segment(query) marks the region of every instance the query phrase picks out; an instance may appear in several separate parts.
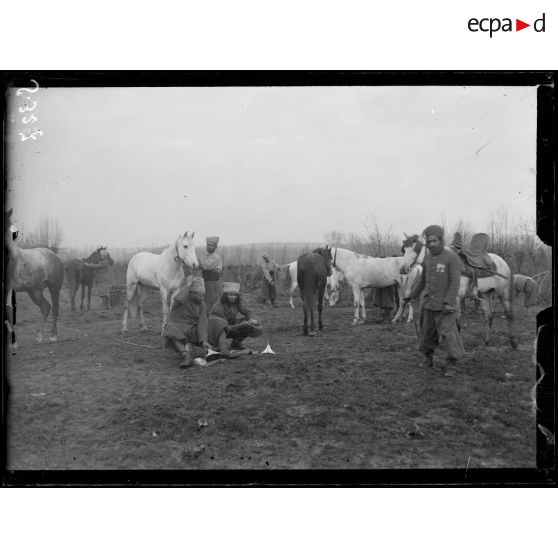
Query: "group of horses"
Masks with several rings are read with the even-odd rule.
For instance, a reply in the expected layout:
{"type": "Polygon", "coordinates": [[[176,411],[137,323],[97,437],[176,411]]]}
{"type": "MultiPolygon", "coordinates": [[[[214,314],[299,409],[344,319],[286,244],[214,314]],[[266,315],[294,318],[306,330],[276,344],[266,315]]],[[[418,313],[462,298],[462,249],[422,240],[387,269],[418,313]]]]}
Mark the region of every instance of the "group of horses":
{"type": "MultiPolygon", "coordinates": [[[[89,257],[82,260],[76,259],[71,260],[66,269],[62,261],[52,250],[42,247],[26,249],[19,247],[15,241],[17,236],[11,222],[12,209],[5,213],[4,241],[7,252],[7,268],[5,278],[5,325],[10,334],[12,355],[17,352],[17,342],[15,332],[16,315],[15,292],[26,292],[41,311],[42,321],[36,336],[36,342],[42,342],[44,337],[44,327],[52,310],[52,325],[48,341],[57,342],[57,326],[60,302],[60,293],[66,276],[70,293],[71,309],[75,309],[75,297],[77,290],[81,286],[81,308],[83,310],[85,291],[88,290],[87,308],[90,308],[91,293],[96,272],[85,264],[99,264],[101,247],[93,252],[89,257]],[[50,304],[43,294],[46,288],[50,294],[50,304]]],[[[113,260],[108,254],[108,264],[112,266],[113,260]]]]}
{"type": "MultiPolygon", "coordinates": [[[[339,298],[341,286],[346,282],[353,293],[353,325],[363,324],[366,319],[365,289],[395,286],[398,290],[401,303],[393,321],[399,320],[404,310],[403,300],[408,296],[408,288],[419,278],[426,248],[417,235],[406,236],[401,247],[402,255],[382,258],[368,256],[343,248],[325,246],[303,255],[286,267],[291,278],[290,305],[294,307],[292,296],[295,288],[299,288],[304,310],[303,335],[314,336],[316,332],[314,310],[318,311],[318,330],[323,329],[322,315],[324,298],[333,306],[339,298]]],[[[67,271],[58,256],[46,248],[21,249],[16,244],[10,229],[11,209],[5,218],[5,242],[8,249],[8,271],[6,279],[6,292],[7,326],[12,333],[12,353],[16,348],[12,303],[14,291],[26,291],[42,312],[42,324],[36,340],[42,341],[44,327],[51,308],[43,293],[45,287],[50,291],[53,322],[49,341],[56,341],[60,290],[63,284],[66,271],[72,310],[78,285],[82,286],[81,305],[83,310],[85,288],[88,288],[87,308],[89,308],[94,271],[85,264],[99,262],[99,249],[84,260],[74,260],[68,264],[67,271]]],[[[194,233],[184,232],[160,254],[144,252],[134,255],[128,264],[126,278],[126,297],[120,333],[127,332],[128,313],[136,307],[142,330],[147,328],[143,313],[143,304],[151,289],[159,289],[163,315],[162,333],[165,328],[174,296],[185,283],[188,276],[199,269],[194,242],[194,233]]],[[[462,298],[473,297],[480,300],[486,323],[485,344],[489,342],[492,319],[490,297],[494,292],[504,307],[511,347],[515,348],[517,343],[513,328],[513,309],[514,281],[508,264],[497,254],[488,254],[496,266],[496,274],[474,279],[462,274],[458,297],[458,321],[462,298]]],[[[415,301],[414,312],[420,311],[415,301]]]]}

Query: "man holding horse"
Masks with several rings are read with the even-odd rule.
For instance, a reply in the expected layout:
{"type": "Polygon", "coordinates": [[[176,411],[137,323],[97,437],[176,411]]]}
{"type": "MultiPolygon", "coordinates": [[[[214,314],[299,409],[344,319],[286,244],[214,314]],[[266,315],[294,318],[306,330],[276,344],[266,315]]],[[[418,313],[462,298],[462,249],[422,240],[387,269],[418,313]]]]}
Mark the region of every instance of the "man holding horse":
{"type": "Polygon", "coordinates": [[[179,365],[182,368],[188,368],[194,365],[193,354],[193,345],[201,345],[207,349],[211,348],[208,339],[208,321],[206,307],[204,300],[205,289],[203,279],[195,277],[179,290],[174,299],[169,321],[165,328],[165,342],[173,347],[177,353],[181,355],[182,359],[179,365]]]}
{"type": "Polygon", "coordinates": [[[277,291],[275,281],[277,274],[278,264],[271,258],[267,252],[262,254],[263,263],[261,264],[261,268],[263,275],[260,294],[262,303],[266,304],[268,298],[272,306],[275,307],[276,303],[277,291]]]}
{"type": "Polygon", "coordinates": [[[111,287],[108,267],[114,263],[105,246],[101,246],[97,251],[99,260],[98,263],[89,263],[84,260],[84,265],[95,270],[94,278],[98,293],[103,302],[103,305],[107,310],[112,308],[110,301],[110,289],[111,287]]]}
{"type": "Polygon", "coordinates": [[[252,312],[244,303],[240,294],[240,283],[223,282],[223,293],[218,301],[212,308],[209,315],[209,341],[224,357],[230,354],[226,339],[233,339],[230,348],[234,350],[241,350],[245,348],[242,343],[246,337],[258,337],[262,335],[263,331],[257,320],[252,317],[252,312]]]}
{"type": "Polygon", "coordinates": [[[202,276],[204,280],[206,295],[205,293],[206,306],[208,313],[213,305],[219,298],[221,294],[221,278],[223,266],[221,256],[215,252],[218,246],[219,237],[215,236],[206,237],[206,246],[207,254],[200,259],[200,267],[202,271],[202,276]]]}
{"type": "Polygon", "coordinates": [[[457,326],[457,299],[461,276],[461,263],[459,257],[452,251],[444,249],[443,229],[435,224],[425,228],[424,234],[429,252],[424,258],[422,275],[419,282],[415,285],[406,301],[417,298],[423,291],[422,324],[418,349],[426,355],[419,368],[433,368],[434,348],[438,346],[439,338],[442,338],[446,355],[445,376],[454,376],[457,371],[456,365],[458,359],[465,355],[464,349],[457,326]]]}

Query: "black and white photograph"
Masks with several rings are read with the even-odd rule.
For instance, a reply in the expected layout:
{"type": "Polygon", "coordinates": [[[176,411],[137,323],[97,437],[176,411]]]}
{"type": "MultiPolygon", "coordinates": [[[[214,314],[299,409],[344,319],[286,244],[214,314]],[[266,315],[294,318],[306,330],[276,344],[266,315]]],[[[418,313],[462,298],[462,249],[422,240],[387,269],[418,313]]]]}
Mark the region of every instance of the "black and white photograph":
{"type": "Polygon", "coordinates": [[[533,471],[554,452],[553,423],[541,419],[541,383],[546,371],[537,361],[537,320],[553,300],[552,247],[540,230],[541,142],[541,87],[553,84],[550,74],[504,76],[415,74],[209,73],[121,73],[23,72],[9,76],[6,94],[4,226],[5,249],[4,330],[5,469],[16,480],[32,473],[68,475],[136,472],[138,480],[172,471],[183,485],[213,479],[275,480],[281,473],[326,484],[334,479],[363,483],[377,475],[460,473],[461,483],[492,474],[495,481],[516,470],[533,471]]]}

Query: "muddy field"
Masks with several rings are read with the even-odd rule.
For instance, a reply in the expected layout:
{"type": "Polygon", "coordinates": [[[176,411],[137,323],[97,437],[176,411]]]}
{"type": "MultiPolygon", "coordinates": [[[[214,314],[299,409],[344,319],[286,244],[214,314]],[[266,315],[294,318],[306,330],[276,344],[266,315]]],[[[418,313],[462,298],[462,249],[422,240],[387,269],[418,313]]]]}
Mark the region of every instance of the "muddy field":
{"type": "Polygon", "coordinates": [[[535,466],[535,423],[530,392],[536,379],[533,358],[536,310],[516,305],[520,349],[511,351],[505,333],[505,320],[497,313],[492,347],[483,349],[481,315],[466,313],[462,333],[467,352],[457,377],[446,378],[440,370],[421,371],[416,365],[420,361],[412,324],[376,324],[377,313],[370,309],[367,324],[351,327],[352,309],[345,304],[324,310],[325,330],[312,339],[301,335],[302,308],[291,310],[284,295],[277,309],[257,303],[255,292],[246,297],[264,326],[264,338],[247,340],[246,345],[260,352],[269,343],[276,354],[247,355],[206,367],[179,370],[177,355],[162,346],[160,334],[161,307],[157,294],[147,301],[146,318],[152,329],[144,334],[137,331],[137,320],[131,320],[129,333],[121,340],[119,334],[122,307],[102,311],[99,297],[92,297],[93,310],[71,312],[66,288],[62,294],[58,342],[38,344],[33,340],[40,314],[25,293],[18,295],[18,354],[7,358],[7,375],[11,390],[8,411],[7,469],[12,470],[317,469],[530,468],[535,466]]]}

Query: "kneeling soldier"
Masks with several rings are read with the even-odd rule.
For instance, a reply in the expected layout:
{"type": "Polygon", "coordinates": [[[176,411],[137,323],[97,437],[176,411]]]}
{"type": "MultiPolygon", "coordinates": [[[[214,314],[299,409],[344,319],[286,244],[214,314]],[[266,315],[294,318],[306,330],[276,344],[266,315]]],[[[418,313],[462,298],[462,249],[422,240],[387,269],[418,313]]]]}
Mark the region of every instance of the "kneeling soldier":
{"type": "Polygon", "coordinates": [[[208,323],[206,307],[204,300],[205,290],[204,283],[201,278],[194,278],[191,282],[183,287],[175,296],[169,320],[165,330],[165,339],[182,357],[180,368],[187,368],[193,366],[192,345],[200,345],[207,349],[211,348],[208,339],[208,323]]]}
{"type": "Polygon", "coordinates": [[[263,331],[256,320],[252,318],[252,313],[245,305],[240,294],[240,283],[223,282],[223,293],[218,301],[214,305],[210,311],[209,318],[209,339],[212,345],[216,347],[218,351],[224,355],[229,355],[226,338],[232,339],[231,350],[243,350],[242,341],[247,337],[257,337],[262,335],[263,331]]]}

